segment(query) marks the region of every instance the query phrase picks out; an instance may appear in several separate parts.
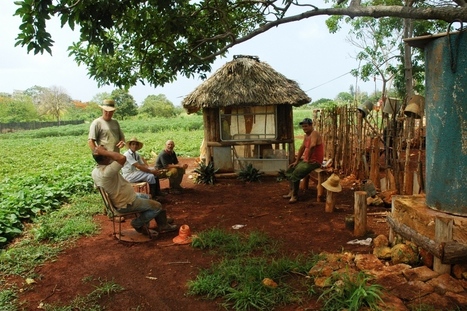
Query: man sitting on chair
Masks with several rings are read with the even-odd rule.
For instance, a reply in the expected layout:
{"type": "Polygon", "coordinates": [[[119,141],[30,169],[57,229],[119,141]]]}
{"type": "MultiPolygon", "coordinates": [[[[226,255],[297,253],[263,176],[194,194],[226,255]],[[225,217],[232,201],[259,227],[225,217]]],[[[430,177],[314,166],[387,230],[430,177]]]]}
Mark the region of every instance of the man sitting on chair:
{"type": "Polygon", "coordinates": [[[96,186],[102,187],[108,194],[114,206],[122,213],[131,212],[139,213],[138,217],[132,220],[131,225],[136,231],[152,237],[157,236],[157,232],[153,232],[149,231],[149,224],[152,219],[156,220],[158,226],[159,232],[165,232],[177,230],[177,226],[168,223],[166,213],[159,202],[153,200],[149,200],[147,195],[136,193],[131,184],[119,173],[126,161],[126,157],[119,153],[107,150],[102,146],[96,146],[93,152],[93,157],[98,164],[92,171],[92,177],[96,186]]]}
{"type": "Polygon", "coordinates": [[[159,178],[156,176],[159,174],[159,170],[149,167],[146,161],[137,151],[143,147],[143,143],[139,141],[135,136],[132,139],[128,141],[126,145],[128,149],[124,154],[126,158],[126,162],[122,169],[122,174],[125,179],[131,183],[144,182],[149,182],[150,192],[153,200],[155,200],[157,196],[161,196],[165,195],[161,192],[160,187],[159,178]]]}
{"type": "Polygon", "coordinates": [[[188,164],[180,165],[176,154],[174,150],[175,144],[171,139],[166,142],[165,150],[161,151],[157,158],[155,167],[158,169],[166,169],[167,171],[159,176],[165,176],[169,178],[170,192],[173,193],[180,193],[183,189],[180,185],[182,181],[185,171],[188,166],[188,164]]]}

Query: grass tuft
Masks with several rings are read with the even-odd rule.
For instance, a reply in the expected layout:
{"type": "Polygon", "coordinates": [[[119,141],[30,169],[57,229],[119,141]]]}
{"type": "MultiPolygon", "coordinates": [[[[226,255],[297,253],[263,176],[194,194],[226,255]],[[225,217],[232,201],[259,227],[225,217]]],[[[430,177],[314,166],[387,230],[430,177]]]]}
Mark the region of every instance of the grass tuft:
{"type": "Polygon", "coordinates": [[[317,262],[318,256],[297,256],[294,260],[277,253],[277,243],[272,241],[268,236],[261,232],[252,232],[248,235],[243,235],[239,233],[234,234],[218,229],[211,229],[200,233],[191,246],[218,252],[217,254],[223,256],[222,260],[208,269],[201,270],[196,278],[188,283],[188,294],[203,296],[207,299],[213,300],[219,298],[223,300],[222,304],[226,309],[243,310],[271,310],[280,305],[300,302],[303,296],[308,296],[312,291],[309,282],[303,282],[298,289],[288,283],[296,281],[296,276],[305,277],[305,281],[311,281],[306,276],[307,271],[317,262]],[[262,282],[266,279],[273,280],[277,286],[269,286],[262,282]]]}
{"type": "Polygon", "coordinates": [[[381,295],[384,288],[378,284],[370,284],[372,277],[361,270],[358,274],[340,273],[335,272],[330,278],[331,287],[327,289],[320,295],[319,299],[324,301],[324,311],[339,311],[345,309],[351,311],[357,311],[364,307],[368,307],[372,310],[376,311],[381,310],[378,303],[382,303],[381,295]]]}

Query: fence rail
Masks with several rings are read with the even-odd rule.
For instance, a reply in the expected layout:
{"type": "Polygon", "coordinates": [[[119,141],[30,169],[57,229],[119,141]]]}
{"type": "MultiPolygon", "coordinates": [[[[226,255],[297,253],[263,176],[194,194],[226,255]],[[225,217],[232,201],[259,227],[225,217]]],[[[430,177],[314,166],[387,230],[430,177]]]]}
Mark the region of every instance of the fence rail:
{"type": "Polygon", "coordinates": [[[13,132],[21,130],[31,130],[43,128],[48,127],[68,125],[72,125],[83,124],[85,120],[72,120],[70,121],[66,121],[40,122],[36,121],[32,122],[16,122],[4,123],[0,123],[0,133],[4,133],[13,132]]]}

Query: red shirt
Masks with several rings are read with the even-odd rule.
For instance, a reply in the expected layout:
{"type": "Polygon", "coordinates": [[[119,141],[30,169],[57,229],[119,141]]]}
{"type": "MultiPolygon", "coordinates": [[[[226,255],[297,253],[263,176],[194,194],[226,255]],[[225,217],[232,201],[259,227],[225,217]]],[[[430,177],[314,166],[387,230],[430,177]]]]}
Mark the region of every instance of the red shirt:
{"type": "Polygon", "coordinates": [[[305,146],[304,156],[303,157],[305,162],[312,163],[322,163],[324,158],[324,148],[323,144],[316,145],[312,154],[309,161],[305,161],[310,157],[308,155],[310,150],[311,138],[311,133],[309,136],[305,136],[304,144],[305,146]]]}

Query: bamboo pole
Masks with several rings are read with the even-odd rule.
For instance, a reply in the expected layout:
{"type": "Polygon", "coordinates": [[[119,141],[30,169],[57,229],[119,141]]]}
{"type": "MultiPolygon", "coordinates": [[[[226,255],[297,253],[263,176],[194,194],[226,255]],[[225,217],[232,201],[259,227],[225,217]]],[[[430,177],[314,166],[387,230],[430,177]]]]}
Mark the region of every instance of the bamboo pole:
{"type": "Polygon", "coordinates": [[[380,168],[379,163],[379,143],[380,137],[375,137],[377,138],[373,138],[372,143],[371,161],[370,162],[371,166],[370,167],[370,179],[377,188],[380,188],[379,169],[380,168]]]}
{"type": "Polygon", "coordinates": [[[403,184],[404,194],[406,194],[411,195],[412,189],[409,190],[409,179],[412,174],[410,171],[410,151],[412,136],[412,132],[413,118],[409,116],[407,124],[406,122],[407,128],[407,134],[405,156],[404,175],[403,184]]]}

